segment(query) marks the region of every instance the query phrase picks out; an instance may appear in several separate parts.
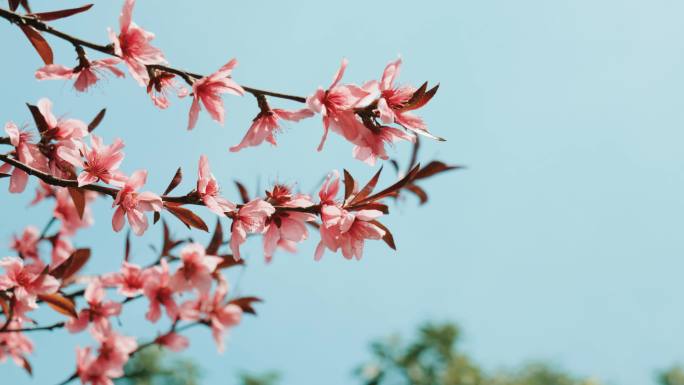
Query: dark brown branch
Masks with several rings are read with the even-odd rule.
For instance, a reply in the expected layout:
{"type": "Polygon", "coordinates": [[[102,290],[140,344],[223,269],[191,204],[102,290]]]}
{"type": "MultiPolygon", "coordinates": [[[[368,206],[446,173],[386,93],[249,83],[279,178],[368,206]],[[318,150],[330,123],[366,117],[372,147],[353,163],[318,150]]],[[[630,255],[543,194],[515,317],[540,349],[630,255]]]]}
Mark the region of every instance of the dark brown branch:
{"type": "Polygon", "coordinates": [[[20,332],[22,333],[38,331],[51,331],[61,328],[65,326],[65,322],[58,322],[53,324],[44,326],[40,326],[27,328],[15,329],[8,329],[0,330],[0,333],[7,333],[20,332]]]}
{"type": "MultiPolygon", "coordinates": [[[[69,42],[77,47],[85,47],[112,56],[117,56],[114,51],[112,44],[102,45],[90,42],[71,35],[56,29],[35,17],[28,15],[23,15],[4,9],[0,8],[0,16],[14,24],[31,26],[37,30],[47,33],[69,42]]],[[[242,85],[242,87],[245,91],[255,95],[263,95],[305,103],[306,99],[305,97],[264,90],[242,85]]],[[[156,69],[178,75],[185,80],[188,84],[192,84],[194,79],[198,79],[204,77],[202,75],[163,65],[155,64],[146,66],[151,69],[156,69]]]]}

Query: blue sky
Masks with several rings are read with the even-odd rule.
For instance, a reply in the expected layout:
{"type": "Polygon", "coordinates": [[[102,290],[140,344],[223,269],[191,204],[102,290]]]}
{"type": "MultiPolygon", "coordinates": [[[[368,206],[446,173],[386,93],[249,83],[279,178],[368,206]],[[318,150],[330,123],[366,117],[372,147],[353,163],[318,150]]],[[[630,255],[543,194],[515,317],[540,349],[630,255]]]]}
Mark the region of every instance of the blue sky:
{"type": "MultiPolygon", "coordinates": [[[[399,206],[386,221],[399,243],[396,254],[380,243],[368,245],[363,261],[351,262],[330,253],[318,264],[312,260],[315,239],[304,245],[298,255],[277,255],[273,264],[263,265],[256,242],[245,249],[253,258],[239,281],[240,292],[264,297],[259,318],[249,318],[233,332],[224,355],[218,355],[206,330],[193,331],[189,353],[206,369],[206,384],[224,384],[239,369],[284,371],[284,384],[348,384],[352,367],[365,359],[368,340],[396,331],[408,333],[422,320],[455,320],[464,327],[464,348],[489,368],[505,368],[533,359],[549,360],[575,372],[626,385],[652,383],[654,370],[683,359],[684,315],[681,304],[684,213],[682,70],[683,3],[675,1],[573,0],[374,2],[179,2],[140,0],[133,19],[158,35],[155,41],[173,64],[206,74],[236,56],[241,62],[234,76],[243,84],[306,95],[329,81],[343,56],[351,60],[346,80],[358,82],[378,77],[386,63],[401,54],[405,64],[400,79],[406,83],[440,82],[439,94],[422,113],[434,133],[449,139],[444,143],[425,143],[422,155],[469,166],[467,170],[428,180],[431,202],[420,209],[411,199],[399,206]]],[[[277,148],[262,147],[231,155],[226,149],[240,140],[257,109],[252,100],[226,96],[227,122],[223,128],[203,115],[195,131],[185,131],[189,100],[175,101],[169,110],[157,111],[131,79],[105,81],[88,94],[78,94],[65,82],[35,82],[32,71],[41,64],[18,30],[0,22],[3,45],[0,120],[31,121],[23,103],[45,97],[54,99],[56,112],[87,119],[106,106],[109,113],[97,132],[108,140],[121,136],[127,143],[124,171],[149,168],[148,187],[161,192],[178,165],[189,175],[181,188],[190,190],[199,154],[205,154],[233,199],[230,182],[238,178],[251,187],[273,181],[295,182],[309,192],[328,170],[345,167],[364,180],[376,170],[351,158],[351,145],[333,136],[322,153],[314,151],[323,130],[317,118],[286,126],[277,148]]],[[[91,344],[88,336],[74,337],[59,332],[32,335],[36,345],[34,381],[12,365],[2,365],[3,377],[13,384],[52,383],[73,371],[73,343],[91,344]]],[[[111,209],[104,199],[95,206],[96,226],[81,233],[76,244],[93,246],[94,258],[87,270],[94,273],[120,264],[124,235],[110,232],[111,209]]],[[[105,42],[107,25],[115,28],[121,1],[100,2],[87,14],[54,24],[74,34],[105,42]]],[[[46,223],[49,207],[25,208],[30,197],[3,194],[0,238],[7,239],[24,225],[46,223]]],[[[140,303],[122,320],[122,330],[143,337],[157,332],[142,320],[144,304],[140,303]]],[[[158,243],[158,226],[134,244],[134,261],[150,258],[148,243],[158,243]]],[[[69,63],[74,54],[69,47],[54,40],[57,62],[69,63]]],[[[392,155],[407,157],[409,146],[400,143],[392,155]]],[[[32,1],[36,9],[52,9],[49,1],[32,1]]],[[[64,1],[64,7],[81,3],[64,1]]]]}

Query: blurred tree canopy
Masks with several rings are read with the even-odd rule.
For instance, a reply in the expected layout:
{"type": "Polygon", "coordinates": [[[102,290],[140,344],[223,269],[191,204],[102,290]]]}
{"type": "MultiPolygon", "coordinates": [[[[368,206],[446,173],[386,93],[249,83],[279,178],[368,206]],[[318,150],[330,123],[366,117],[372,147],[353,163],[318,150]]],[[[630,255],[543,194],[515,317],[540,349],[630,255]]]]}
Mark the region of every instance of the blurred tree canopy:
{"type": "MultiPolygon", "coordinates": [[[[459,342],[460,330],[454,323],[427,323],[418,329],[416,336],[406,342],[397,334],[372,343],[370,349],[371,359],[354,370],[354,376],[360,385],[607,385],[595,378],[576,376],[551,365],[543,363],[531,363],[512,370],[489,371],[480,366],[464,352],[460,350],[459,342]]],[[[195,362],[188,358],[175,358],[160,349],[154,347],[143,350],[132,358],[126,366],[125,376],[115,383],[123,385],[200,385],[201,371],[195,362]]],[[[279,385],[281,377],[278,372],[271,371],[263,373],[254,373],[244,372],[238,373],[234,381],[227,380],[225,385],[279,385]]],[[[656,379],[658,385],[684,385],[684,368],[680,366],[673,366],[658,373],[656,379]]]]}

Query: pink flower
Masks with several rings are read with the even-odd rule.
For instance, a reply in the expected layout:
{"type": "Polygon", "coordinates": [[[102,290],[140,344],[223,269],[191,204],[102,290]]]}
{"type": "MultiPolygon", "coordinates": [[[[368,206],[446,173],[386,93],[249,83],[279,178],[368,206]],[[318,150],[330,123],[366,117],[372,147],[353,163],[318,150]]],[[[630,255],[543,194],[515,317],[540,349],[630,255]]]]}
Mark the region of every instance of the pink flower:
{"type": "MultiPolygon", "coordinates": [[[[296,252],[296,244],[303,241],[308,238],[308,231],[305,223],[315,221],[316,217],[314,214],[294,211],[280,211],[275,213],[268,219],[265,233],[263,239],[263,245],[266,261],[270,262],[275,251],[279,247],[289,252],[296,252]]],[[[267,192],[268,197],[268,201],[275,205],[285,207],[300,208],[309,207],[313,205],[310,197],[303,194],[292,195],[290,191],[286,186],[276,185],[271,192],[267,192]]]]}
{"type": "Polygon", "coordinates": [[[124,366],[129,359],[131,354],[137,349],[138,345],[135,338],[121,335],[110,329],[104,330],[94,330],[93,334],[95,338],[100,344],[98,351],[97,363],[101,370],[107,371],[109,377],[118,377],[122,375],[124,366]]]}
{"type": "MultiPolygon", "coordinates": [[[[25,355],[31,354],[33,351],[33,343],[28,339],[24,333],[14,332],[10,333],[0,333],[0,363],[4,363],[8,357],[12,358],[16,365],[23,366],[26,360],[25,355]]],[[[9,329],[22,329],[22,322],[15,320],[11,320],[8,326],[9,329]]]]}
{"type": "Polygon", "coordinates": [[[330,128],[344,136],[348,140],[352,140],[357,136],[360,123],[355,116],[354,108],[357,107],[372,93],[363,87],[349,84],[345,85],[339,85],[345,71],[348,61],[344,58],[335,76],[332,83],[327,90],[320,88],[312,95],[307,98],[306,103],[311,110],[322,115],[324,128],[324,133],[317,151],[321,151],[328,134],[330,128]]]}
{"type": "Polygon", "coordinates": [[[353,156],[358,159],[374,167],[377,158],[385,160],[389,158],[385,149],[385,144],[392,144],[400,140],[405,140],[411,142],[415,142],[415,136],[393,127],[387,126],[380,126],[372,130],[366,127],[359,128],[359,135],[352,141],[356,145],[353,150],[353,156]]]}
{"type": "Polygon", "coordinates": [[[315,259],[320,260],[326,247],[335,253],[339,249],[341,249],[343,256],[348,259],[355,257],[359,260],[362,258],[365,239],[380,240],[385,234],[384,230],[372,222],[377,218],[382,215],[382,212],[377,210],[361,210],[354,212],[350,212],[337,206],[330,205],[322,206],[321,213],[323,223],[320,228],[321,241],[317,247],[315,254],[315,259]]]}
{"type": "Polygon", "coordinates": [[[201,155],[199,162],[199,166],[197,186],[196,190],[200,198],[209,209],[219,215],[224,216],[226,212],[232,211],[236,208],[235,204],[222,197],[219,196],[220,189],[216,180],[210,169],[208,160],[205,155],[201,155]]]}
{"type": "Polygon", "coordinates": [[[115,66],[122,61],[118,58],[106,58],[104,59],[89,61],[84,58],[78,66],[71,68],[58,64],[49,64],[37,70],[35,74],[36,79],[41,80],[55,80],[62,79],[69,80],[75,78],[74,87],[78,92],[84,92],[97,83],[107,70],[117,77],[125,77],[124,73],[115,66]]]}
{"type": "Polygon", "coordinates": [[[193,100],[190,111],[188,129],[190,130],[195,127],[201,107],[200,100],[212,118],[222,124],[224,123],[224,112],[223,101],[220,95],[226,93],[240,96],[244,95],[244,91],[242,87],[230,78],[231,72],[237,65],[237,59],[232,59],[215,73],[197,80],[193,83],[193,100]]]}
{"type": "Polygon", "coordinates": [[[38,244],[40,240],[40,234],[38,229],[33,226],[27,226],[20,237],[14,236],[11,243],[10,248],[15,251],[23,258],[35,259],[39,259],[38,248],[38,244]]]}
{"type": "Polygon", "coordinates": [[[212,330],[212,335],[216,343],[219,353],[224,350],[223,334],[227,328],[232,327],[240,323],[243,310],[238,306],[226,301],[227,291],[228,293],[227,283],[224,281],[218,284],[213,295],[201,295],[198,299],[185,302],[182,306],[183,319],[196,321],[201,319],[209,322],[212,330]]]}
{"type": "Polygon", "coordinates": [[[120,272],[105,275],[103,278],[103,282],[105,286],[113,286],[118,287],[118,292],[122,295],[129,298],[142,294],[145,283],[145,275],[143,269],[138,265],[124,261],[120,272]]]}
{"type": "Polygon", "coordinates": [[[240,260],[239,246],[245,242],[248,233],[262,233],[265,229],[265,221],[275,212],[275,208],[269,203],[259,198],[257,198],[244,205],[234,214],[231,229],[231,237],[230,244],[235,260],[240,260]]]}
{"type": "Polygon", "coordinates": [[[96,199],[97,193],[90,191],[85,191],[85,198],[86,204],[82,218],[80,215],[67,188],[57,188],[55,194],[56,204],[52,214],[61,221],[61,225],[60,234],[70,236],[74,235],[78,229],[91,226],[94,223],[89,203],[96,199]]]}
{"type": "Polygon", "coordinates": [[[91,348],[77,348],[76,352],[77,356],[77,366],[76,373],[82,384],[99,385],[114,385],[112,378],[120,377],[124,374],[116,370],[110,368],[108,369],[102,366],[102,362],[98,361],[98,359],[91,354],[91,348]]]}
{"type": "Polygon", "coordinates": [[[43,98],[38,101],[37,106],[47,125],[47,132],[41,134],[47,136],[51,139],[59,140],[76,139],[82,138],[88,134],[88,129],[86,124],[80,120],[60,118],[55,117],[52,112],[52,103],[48,98],[43,98]]]}
{"type": "Polygon", "coordinates": [[[36,189],[36,193],[34,199],[28,204],[32,206],[36,204],[49,197],[55,197],[55,188],[39,179],[39,185],[36,189]]]}
{"type": "Polygon", "coordinates": [[[276,144],[275,135],[280,129],[278,122],[280,119],[297,122],[302,119],[310,117],[314,114],[310,109],[306,108],[295,111],[288,111],[280,109],[269,109],[258,114],[242,140],[238,145],[230,147],[230,152],[237,152],[244,148],[252,146],[257,146],[266,141],[275,146],[276,144]]]}
{"type": "Polygon", "coordinates": [[[133,173],[118,193],[112,207],[118,206],[112,218],[112,224],[114,231],[119,232],[123,227],[125,221],[123,216],[126,216],[135,234],[139,236],[143,234],[148,227],[148,222],[147,218],[144,214],[145,211],[162,211],[162,199],[157,195],[151,192],[145,192],[139,193],[136,191],[146,183],[147,171],[140,170],[133,173]]]}
{"type": "Polygon", "coordinates": [[[16,257],[6,257],[0,260],[0,267],[5,268],[5,274],[0,275],[0,290],[6,290],[13,289],[15,298],[19,301],[26,303],[29,308],[33,309],[37,308],[36,299],[38,295],[55,293],[58,289],[60,285],[59,281],[45,272],[45,266],[39,259],[28,265],[24,265],[23,261],[16,257]]]}
{"type": "Polygon", "coordinates": [[[397,60],[388,64],[383,72],[382,78],[379,84],[379,88],[381,95],[377,103],[377,109],[380,119],[386,124],[396,123],[414,132],[439,140],[444,140],[436,137],[428,132],[427,127],[421,118],[411,114],[410,111],[417,109],[428,103],[436,91],[436,88],[424,94],[420,98],[409,103],[417,90],[414,86],[404,86],[398,87],[393,84],[400,73],[401,59],[397,60]]]}
{"type": "MultiPolygon", "coordinates": [[[[20,131],[18,127],[12,122],[8,122],[5,126],[5,130],[10,140],[10,144],[15,147],[16,158],[22,163],[44,172],[48,171],[47,159],[40,151],[37,145],[30,142],[31,138],[31,133],[20,131]]],[[[5,164],[0,167],[0,173],[11,173],[9,189],[10,193],[19,193],[23,192],[28,181],[28,174],[25,172],[15,167],[13,170],[11,164],[5,164]]]]}
{"type": "Polygon", "coordinates": [[[94,183],[101,180],[109,184],[120,185],[122,181],[122,174],[117,170],[124,157],[124,153],[120,150],[124,149],[124,144],[120,139],[116,139],[111,145],[105,146],[99,136],[90,135],[92,150],[84,142],[76,141],[72,142],[75,146],[72,148],[64,146],[59,148],[58,155],[64,160],[74,166],[84,169],[78,176],[78,185],[81,186],[94,183]]]}
{"type": "Polygon", "coordinates": [[[189,346],[189,342],[188,338],[177,333],[173,332],[168,333],[160,336],[155,339],[155,343],[168,349],[174,352],[179,352],[185,350],[189,346]]]}
{"type": "Polygon", "coordinates": [[[319,198],[322,205],[337,205],[336,198],[339,191],[339,173],[336,169],[330,173],[321,187],[319,191],[319,198]]]}
{"type": "Polygon", "coordinates": [[[162,51],[154,47],[150,43],[154,38],[154,34],[143,29],[138,26],[131,20],[133,8],[135,4],[135,0],[126,0],[119,18],[120,32],[118,36],[110,28],[109,33],[110,39],[114,45],[114,53],[123,59],[134,79],[142,86],[146,86],[149,81],[149,77],[146,65],[151,64],[158,64],[167,63],[162,51]]]}
{"type": "Polygon", "coordinates": [[[87,302],[88,307],[79,311],[77,318],[71,318],[66,324],[66,328],[72,333],[80,332],[86,328],[89,323],[93,323],[94,331],[98,333],[106,333],[111,327],[109,317],[116,316],[120,314],[122,306],[120,303],[113,301],[104,301],[105,297],[104,286],[100,280],[96,279],[89,283],[85,290],[84,297],[87,302]]]}
{"type": "Polygon", "coordinates": [[[223,259],[212,255],[206,255],[205,247],[197,243],[190,243],[181,250],[180,258],[182,262],[182,265],[171,278],[170,285],[178,292],[191,290],[195,287],[202,294],[208,294],[211,288],[212,280],[212,275],[218,265],[223,259]]]}
{"type": "Polygon", "coordinates": [[[169,107],[168,95],[169,91],[174,91],[179,98],[183,98],[189,94],[188,89],[183,86],[177,81],[175,79],[175,75],[167,72],[162,72],[157,74],[152,78],[151,78],[147,86],[147,92],[153,102],[158,108],[165,109],[169,107]]]}
{"type": "Polygon", "coordinates": [[[145,284],[143,290],[144,295],[149,299],[149,309],[145,317],[152,322],[157,322],[161,315],[161,306],[164,306],[167,315],[174,321],[179,314],[178,307],[173,297],[174,290],[170,283],[169,269],[166,260],[162,259],[159,266],[153,267],[145,271],[144,276],[145,284]]]}

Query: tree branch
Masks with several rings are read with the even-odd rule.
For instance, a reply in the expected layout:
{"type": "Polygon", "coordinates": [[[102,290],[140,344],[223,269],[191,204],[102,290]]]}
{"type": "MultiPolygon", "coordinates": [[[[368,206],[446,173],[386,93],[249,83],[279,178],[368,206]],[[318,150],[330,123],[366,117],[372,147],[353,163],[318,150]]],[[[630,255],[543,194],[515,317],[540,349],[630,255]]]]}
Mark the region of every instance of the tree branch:
{"type": "MultiPolygon", "coordinates": [[[[87,41],[56,29],[35,17],[28,15],[23,15],[1,8],[0,9],[0,16],[14,24],[30,26],[38,30],[52,35],[69,42],[75,46],[82,46],[112,56],[118,57],[115,52],[112,44],[102,45],[87,41]]],[[[305,97],[264,90],[242,85],[243,90],[254,95],[264,95],[303,103],[307,102],[305,97]]],[[[151,69],[156,69],[175,74],[183,78],[188,84],[192,85],[194,79],[198,79],[205,76],[199,74],[164,65],[152,64],[146,66],[151,69]]]]}

